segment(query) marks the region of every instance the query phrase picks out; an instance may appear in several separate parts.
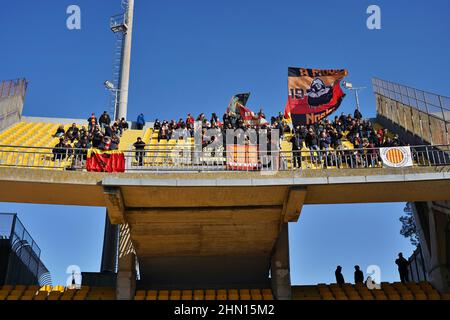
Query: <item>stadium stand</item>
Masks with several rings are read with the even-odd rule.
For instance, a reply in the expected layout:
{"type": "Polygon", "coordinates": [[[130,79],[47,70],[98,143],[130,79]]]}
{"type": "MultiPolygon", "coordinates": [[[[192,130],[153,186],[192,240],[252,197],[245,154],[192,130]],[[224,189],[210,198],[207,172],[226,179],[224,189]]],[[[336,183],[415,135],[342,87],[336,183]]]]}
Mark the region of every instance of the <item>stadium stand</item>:
{"type": "MultiPolygon", "coordinates": [[[[328,152],[335,152],[344,154],[357,149],[399,145],[400,143],[392,133],[385,132],[380,125],[369,120],[356,119],[349,115],[343,114],[339,117],[335,117],[333,121],[325,120],[313,126],[297,127],[296,131],[301,135],[302,169],[322,168],[324,160],[328,162],[328,152]],[[376,135],[381,132],[381,136],[376,135]]],[[[60,140],[55,134],[60,125],[49,120],[49,122],[19,122],[0,133],[0,165],[48,168],[55,169],[81,169],[74,163],[75,157],[70,156],[55,160],[50,154],[49,149],[54,148],[60,140]]],[[[194,146],[193,128],[180,119],[178,123],[165,121],[161,123],[155,121],[155,127],[143,130],[125,130],[120,137],[119,150],[124,151],[133,150],[133,145],[140,136],[146,145],[144,166],[153,167],[175,165],[172,157],[175,152],[181,153],[187,150],[192,151],[194,146]],[[186,137],[175,140],[174,129],[184,130],[186,137]]],[[[282,138],[280,144],[283,169],[294,169],[293,147],[292,142],[294,135],[292,129],[287,125],[288,121],[281,116],[273,117],[271,124],[266,127],[272,130],[279,130],[282,138]]],[[[211,118],[211,123],[203,119],[203,129],[219,127],[211,118]]],[[[227,160],[217,151],[214,159],[219,163],[223,163],[227,160]]],[[[69,141],[66,147],[71,148],[77,148],[77,139],[69,141]]],[[[63,128],[67,140],[70,124],[65,124],[63,128]]],[[[75,126],[80,130],[87,127],[86,123],[79,123],[75,126]]],[[[335,161],[326,165],[331,168],[338,165],[335,161]]],[[[137,159],[133,158],[132,165],[137,166],[137,159]]],[[[113,135],[119,135],[117,129],[113,129],[113,135]]],[[[358,157],[358,164],[363,161],[358,157]]]]}
{"type": "Polygon", "coordinates": [[[450,294],[446,293],[441,294],[427,282],[413,283],[390,283],[382,282],[380,291],[376,289],[370,290],[363,284],[345,284],[342,286],[335,284],[325,285],[327,284],[321,284],[309,286],[292,286],[292,296],[293,300],[450,300],[450,294]]]}
{"type": "MultiPolygon", "coordinates": [[[[390,283],[382,282],[380,291],[376,289],[370,290],[363,284],[345,284],[341,286],[334,284],[323,284],[292,287],[292,300],[299,300],[450,300],[450,293],[440,293],[427,282],[413,283],[390,283]]],[[[84,286],[79,289],[71,289],[60,286],[46,286],[39,288],[40,286],[6,285],[0,288],[0,300],[16,301],[21,300],[40,300],[55,301],[60,300],[64,301],[71,300],[79,301],[90,300],[115,300],[115,288],[109,287],[94,287],[84,286]]],[[[138,301],[151,300],[182,300],[186,301],[195,300],[225,301],[230,300],[254,301],[265,300],[269,301],[274,299],[272,289],[209,289],[203,290],[198,289],[194,290],[137,290],[134,299],[138,301]]]]}
{"type": "Polygon", "coordinates": [[[64,300],[115,300],[116,298],[115,288],[103,287],[94,287],[84,286],[79,289],[71,289],[60,286],[45,286],[40,288],[39,286],[30,286],[18,285],[14,286],[6,285],[0,288],[0,300],[8,300],[12,301],[19,300],[45,300],[49,301],[64,300]]]}
{"type": "Polygon", "coordinates": [[[195,290],[142,290],[138,290],[135,296],[135,300],[202,300],[217,301],[234,300],[273,300],[272,289],[227,289],[208,289],[204,290],[198,289],[195,290]]]}
{"type": "MultiPolygon", "coordinates": [[[[0,165],[15,166],[31,166],[44,168],[46,167],[54,169],[56,168],[63,169],[71,166],[71,158],[64,161],[52,161],[52,158],[45,154],[59,142],[59,138],[54,136],[59,126],[58,124],[41,122],[26,122],[22,121],[8,128],[0,133],[0,144],[3,148],[0,152],[0,165]],[[39,148],[48,148],[42,150],[42,155],[38,157],[33,154],[26,152],[39,153],[39,148]]],[[[123,151],[132,149],[132,145],[138,137],[143,135],[144,142],[149,143],[152,135],[152,129],[149,128],[144,132],[140,130],[128,130],[124,131],[118,148],[123,151]]],[[[64,126],[65,133],[72,126],[68,124],[64,126]]],[[[80,129],[84,126],[78,123],[76,128],[80,129]]],[[[70,143],[70,147],[75,147],[76,142],[70,143]]]]}

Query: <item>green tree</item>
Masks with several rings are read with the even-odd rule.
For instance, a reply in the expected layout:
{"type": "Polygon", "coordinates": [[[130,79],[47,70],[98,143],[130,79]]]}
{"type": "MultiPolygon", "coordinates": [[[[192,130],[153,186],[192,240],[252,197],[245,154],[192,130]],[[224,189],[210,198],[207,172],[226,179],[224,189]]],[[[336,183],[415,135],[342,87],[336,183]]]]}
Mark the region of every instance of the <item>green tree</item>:
{"type": "Polygon", "coordinates": [[[417,229],[412,209],[411,203],[408,202],[405,207],[404,210],[405,215],[401,216],[399,219],[402,224],[402,229],[401,227],[400,234],[407,238],[411,239],[410,240],[411,244],[417,247],[419,244],[419,238],[417,234],[417,229]]]}

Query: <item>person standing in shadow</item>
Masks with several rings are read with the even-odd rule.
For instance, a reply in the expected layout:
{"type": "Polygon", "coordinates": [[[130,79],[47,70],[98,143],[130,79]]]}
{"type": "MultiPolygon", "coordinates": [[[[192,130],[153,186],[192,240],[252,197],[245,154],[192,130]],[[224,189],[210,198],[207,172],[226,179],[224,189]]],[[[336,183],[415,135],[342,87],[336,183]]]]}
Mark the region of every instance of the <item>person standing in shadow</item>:
{"type": "Polygon", "coordinates": [[[402,283],[404,283],[409,282],[408,271],[408,264],[409,266],[408,260],[407,260],[404,258],[402,253],[399,253],[398,255],[398,259],[395,260],[396,265],[397,264],[400,276],[400,279],[402,283]]]}
{"type": "Polygon", "coordinates": [[[353,268],[355,268],[354,277],[355,284],[362,283],[364,283],[364,275],[362,271],[361,271],[359,266],[357,265],[353,268]]]}
{"type": "Polygon", "coordinates": [[[341,285],[345,284],[345,282],[344,278],[342,274],[342,268],[341,266],[337,266],[337,268],[335,272],[336,282],[337,284],[341,285]]]}

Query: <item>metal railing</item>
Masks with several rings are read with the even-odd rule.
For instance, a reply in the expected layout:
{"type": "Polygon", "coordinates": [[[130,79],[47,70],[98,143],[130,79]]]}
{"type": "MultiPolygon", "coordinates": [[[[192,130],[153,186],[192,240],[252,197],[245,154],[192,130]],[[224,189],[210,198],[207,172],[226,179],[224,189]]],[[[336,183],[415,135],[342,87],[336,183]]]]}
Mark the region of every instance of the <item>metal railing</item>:
{"type": "MultiPolygon", "coordinates": [[[[281,151],[261,151],[256,148],[252,151],[227,151],[223,148],[215,149],[206,148],[197,150],[191,145],[166,146],[156,145],[146,147],[145,150],[136,150],[124,151],[126,172],[141,171],[159,172],[172,171],[190,171],[198,172],[221,171],[284,171],[307,170],[347,169],[370,168],[384,168],[379,148],[324,150],[281,151]]],[[[61,149],[55,150],[50,148],[28,147],[0,146],[0,167],[33,168],[60,170],[86,170],[86,164],[88,150],[78,149],[61,149]]],[[[450,166],[450,145],[430,146],[410,146],[414,167],[435,166],[450,166]]]]}
{"type": "Polygon", "coordinates": [[[8,214],[0,213],[0,222],[2,225],[2,233],[0,234],[1,238],[9,240],[10,244],[10,248],[14,255],[10,254],[8,265],[6,272],[5,283],[10,284],[14,284],[18,283],[23,284],[35,284],[39,283],[40,285],[51,284],[51,277],[49,271],[41,260],[41,250],[24,226],[16,214],[8,214]],[[19,272],[24,265],[29,272],[19,272]]]}
{"type": "Polygon", "coordinates": [[[375,78],[373,80],[374,92],[396,101],[415,108],[427,114],[448,122],[450,121],[450,98],[448,97],[435,94],[388,81],[375,78]]]}

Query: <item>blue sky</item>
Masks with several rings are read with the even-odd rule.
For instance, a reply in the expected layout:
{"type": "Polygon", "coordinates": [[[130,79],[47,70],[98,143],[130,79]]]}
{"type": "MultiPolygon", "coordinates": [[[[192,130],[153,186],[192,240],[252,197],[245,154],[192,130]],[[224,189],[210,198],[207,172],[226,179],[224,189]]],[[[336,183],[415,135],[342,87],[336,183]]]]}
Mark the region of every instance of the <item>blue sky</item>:
{"type": "MultiPolygon", "coordinates": [[[[445,35],[450,31],[450,3],[446,0],[414,1],[370,1],[358,0],[336,1],[188,1],[154,1],[136,0],[135,32],[133,41],[129,118],[133,120],[142,111],[148,120],[180,118],[189,113],[223,113],[232,95],[242,91],[251,91],[250,108],[264,107],[266,114],[274,114],[283,110],[287,95],[287,70],[289,66],[324,68],[348,68],[348,80],[359,86],[368,87],[361,94],[362,112],[367,117],[375,116],[374,99],[371,88],[371,78],[375,76],[449,96],[448,75],[450,68],[450,43],[445,35]],[[366,9],[371,4],[379,4],[382,15],[382,30],[371,31],[366,28],[366,9]]],[[[91,112],[99,113],[107,109],[108,98],[102,82],[111,77],[114,43],[114,38],[108,27],[109,16],[120,12],[120,1],[102,0],[41,1],[17,0],[3,3],[0,13],[2,46],[0,50],[0,79],[27,78],[30,82],[24,113],[29,116],[87,118],[91,112]],[[82,30],[70,32],[66,27],[66,9],[71,3],[81,6],[82,30]]],[[[400,237],[398,217],[402,214],[403,204],[305,207],[299,224],[291,226],[293,277],[295,283],[332,282],[335,265],[340,264],[344,267],[344,275],[350,279],[352,266],[357,263],[364,267],[370,263],[382,266],[383,281],[397,280],[397,275],[393,260],[400,249],[408,255],[412,250],[407,240],[400,237]]],[[[0,204],[0,211],[17,212],[40,246],[57,283],[65,282],[65,267],[75,262],[88,272],[98,270],[103,232],[104,209],[77,208],[0,204]]],[[[349,94],[340,109],[345,113],[353,112],[355,104],[353,96],[349,94]]]]}

